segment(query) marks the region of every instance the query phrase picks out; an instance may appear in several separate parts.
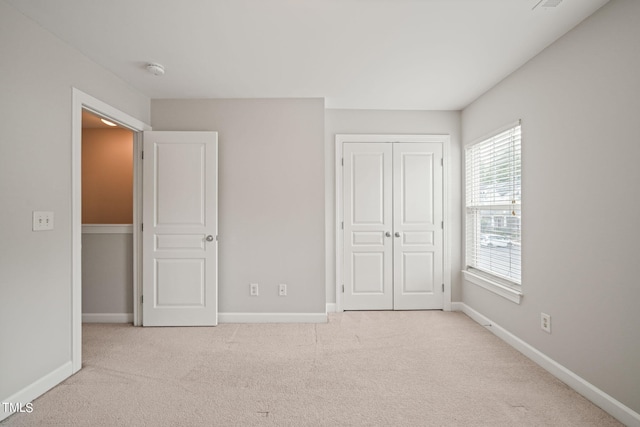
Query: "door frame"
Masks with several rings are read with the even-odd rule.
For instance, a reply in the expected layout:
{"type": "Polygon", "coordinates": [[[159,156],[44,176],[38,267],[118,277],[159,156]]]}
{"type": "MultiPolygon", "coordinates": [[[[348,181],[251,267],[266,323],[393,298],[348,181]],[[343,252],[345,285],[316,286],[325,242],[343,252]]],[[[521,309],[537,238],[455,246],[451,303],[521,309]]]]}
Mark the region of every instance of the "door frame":
{"type": "Polygon", "coordinates": [[[140,227],[141,222],[142,192],[140,186],[142,182],[142,166],[140,161],[142,149],[142,131],[151,130],[149,125],[92,96],[87,94],[76,88],[72,88],[72,130],[71,153],[71,246],[72,252],[71,275],[71,350],[72,372],[75,373],[82,368],[82,279],[81,272],[82,252],[81,248],[82,230],[81,216],[82,212],[82,193],[81,189],[82,173],[82,110],[84,109],[103,117],[133,131],[134,132],[133,155],[134,180],[133,185],[133,295],[134,325],[140,325],[139,287],[141,283],[141,256],[140,227]]]}
{"type": "Polygon", "coordinates": [[[335,139],[335,243],[335,270],[336,312],[344,311],[343,307],[342,294],[344,263],[344,231],[342,225],[344,220],[343,197],[343,144],[348,143],[364,142],[393,143],[397,142],[410,143],[441,143],[443,159],[443,217],[444,221],[443,240],[443,276],[444,286],[443,311],[451,311],[451,280],[450,239],[449,188],[450,177],[449,158],[450,135],[444,134],[399,135],[395,134],[336,134],[335,139]]]}

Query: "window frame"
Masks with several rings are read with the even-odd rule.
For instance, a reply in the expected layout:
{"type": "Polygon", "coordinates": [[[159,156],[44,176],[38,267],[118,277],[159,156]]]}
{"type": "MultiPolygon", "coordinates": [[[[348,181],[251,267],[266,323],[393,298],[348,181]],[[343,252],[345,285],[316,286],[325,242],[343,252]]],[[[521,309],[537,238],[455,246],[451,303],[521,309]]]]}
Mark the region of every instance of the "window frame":
{"type": "MultiPolygon", "coordinates": [[[[519,282],[503,275],[472,266],[470,261],[469,242],[475,241],[476,248],[480,248],[480,231],[482,216],[481,209],[486,207],[486,210],[496,209],[502,209],[504,202],[497,202],[493,204],[480,207],[480,204],[469,204],[468,162],[469,150],[478,144],[489,143],[494,138],[516,127],[520,127],[520,167],[519,172],[520,188],[522,183],[522,133],[521,122],[519,119],[465,145],[463,152],[463,166],[464,196],[463,200],[464,216],[464,261],[463,276],[468,282],[479,286],[518,304],[520,303],[523,295],[522,290],[521,272],[519,282]],[[476,232],[470,232],[469,215],[470,208],[478,210],[476,232]]],[[[520,196],[517,205],[517,209],[520,213],[518,221],[519,225],[519,233],[522,237],[522,198],[520,189],[520,196]]],[[[522,258],[520,253],[520,273],[522,270],[522,258]]],[[[507,219],[503,218],[504,225],[508,223],[507,219]]]]}

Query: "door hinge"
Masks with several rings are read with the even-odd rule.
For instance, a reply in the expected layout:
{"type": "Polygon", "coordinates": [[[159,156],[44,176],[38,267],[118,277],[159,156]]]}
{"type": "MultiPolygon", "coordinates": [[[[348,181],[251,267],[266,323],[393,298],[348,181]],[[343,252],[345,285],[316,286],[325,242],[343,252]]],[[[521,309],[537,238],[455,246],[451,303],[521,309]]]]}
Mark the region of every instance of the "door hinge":
{"type": "Polygon", "coordinates": [[[141,154],[141,159],[144,160],[144,151],[142,151],[141,154]]]}
{"type": "Polygon", "coordinates": [[[341,161],[341,165],[344,166],[344,158],[342,158],[341,161]]]}
{"type": "Polygon", "coordinates": [[[441,221],[441,229],[444,229],[444,221],[441,221]]]}
{"type": "Polygon", "coordinates": [[[442,284],[442,292],[444,292],[444,284],[442,284]]]}
{"type": "Polygon", "coordinates": [[[140,299],[141,305],[143,302],[143,295],[141,295],[140,299]]]}
{"type": "Polygon", "coordinates": [[[344,229],[344,223],[342,220],[341,225],[341,229],[345,230],[344,229]]]}
{"type": "Polygon", "coordinates": [[[141,231],[143,231],[144,227],[142,222],[141,225],[141,231]]]}
{"type": "Polygon", "coordinates": [[[441,166],[444,166],[443,159],[442,157],[441,160],[441,166]]]}
{"type": "Polygon", "coordinates": [[[344,284],[342,284],[342,293],[344,293],[344,288],[345,290],[344,285],[344,284]]]}

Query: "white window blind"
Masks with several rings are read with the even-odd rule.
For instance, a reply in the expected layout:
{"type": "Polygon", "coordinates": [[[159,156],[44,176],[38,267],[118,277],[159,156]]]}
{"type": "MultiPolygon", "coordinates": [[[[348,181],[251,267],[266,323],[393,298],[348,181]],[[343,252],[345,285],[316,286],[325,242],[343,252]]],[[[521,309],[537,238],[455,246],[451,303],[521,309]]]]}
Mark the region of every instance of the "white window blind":
{"type": "Polygon", "coordinates": [[[468,270],[477,270],[515,284],[521,284],[521,210],[522,206],[521,193],[521,127],[519,123],[467,147],[465,151],[466,186],[466,264],[468,270]]]}

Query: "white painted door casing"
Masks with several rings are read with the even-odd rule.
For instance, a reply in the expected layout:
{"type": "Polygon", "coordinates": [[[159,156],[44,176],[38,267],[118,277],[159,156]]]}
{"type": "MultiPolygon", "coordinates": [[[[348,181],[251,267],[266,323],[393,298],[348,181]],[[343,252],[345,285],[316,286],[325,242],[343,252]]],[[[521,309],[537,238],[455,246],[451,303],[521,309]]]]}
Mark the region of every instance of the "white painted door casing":
{"type": "Polygon", "coordinates": [[[144,132],[143,191],[143,326],[211,326],[217,323],[217,132],[157,132],[144,132]]]}

